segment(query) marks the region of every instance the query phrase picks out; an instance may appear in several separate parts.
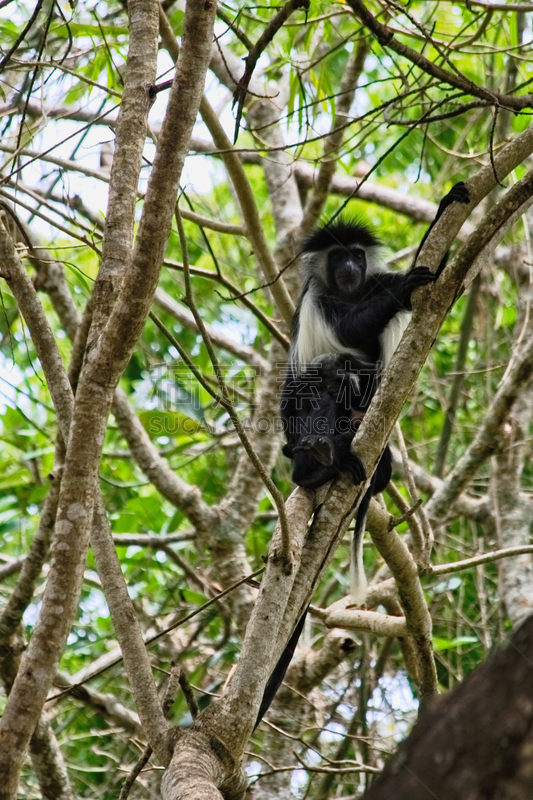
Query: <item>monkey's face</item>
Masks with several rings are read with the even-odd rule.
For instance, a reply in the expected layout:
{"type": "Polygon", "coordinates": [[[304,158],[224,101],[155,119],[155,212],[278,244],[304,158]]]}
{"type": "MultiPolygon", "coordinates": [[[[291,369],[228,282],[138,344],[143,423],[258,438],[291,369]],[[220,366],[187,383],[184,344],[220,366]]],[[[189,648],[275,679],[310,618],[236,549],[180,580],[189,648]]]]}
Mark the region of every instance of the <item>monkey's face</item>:
{"type": "Polygon", "coordinates": [[[330,247],[327,254],[327,280],[330,290],[342,297],[356,293],[363,285],[366,279],[366,271],[367,267],[365,253],[363,249],[355,245],[349,246],[339,246],[330,247]]]}

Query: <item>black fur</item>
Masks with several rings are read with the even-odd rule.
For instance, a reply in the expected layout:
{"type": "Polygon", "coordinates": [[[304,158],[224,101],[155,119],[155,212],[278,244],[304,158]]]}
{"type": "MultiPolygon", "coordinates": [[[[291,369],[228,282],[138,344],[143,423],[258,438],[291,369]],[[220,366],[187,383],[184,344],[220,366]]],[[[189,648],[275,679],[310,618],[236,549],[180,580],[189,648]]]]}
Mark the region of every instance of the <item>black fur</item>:
{"type": "Polygon", "coordinates": [[[363,223],[340,221],[331,225],[327,225],[314,232],[308,239],[303,246],[302,250],[304,253],[317,252],[321,252],[334,245],[340,244],[342,246],[353,244],[357,244],[366,248],[379,246],[381,244],[374,232],[369,230],[363,223]]]}
{"type": "MultiPolygon", "coordinates": [[[[446,264],[447,254],[435,274],[425,267],[415,267],[406,273],[389,272],[378,265],[375,253],[380,243],[375,233],[362,224],[343,222],[321,228],[310,237],[303,247],[305,281],[293,324],[289,367],[282,391],[281,412],[287,439],[283,453],[294,461],[293,478],[298,485],[314,490],[346,471],[357,485],[366,479],[363,464],[350,447],[357,428],[378,388],[382,369],[387,367],[392,352],[385,352],[386,327],[402,313],[411,311],[411,295],[415,289],[434,282],[446,264]],[[320,349],[321,336],[316,333],[323,333],[324,349],[320,349]]],[[[387,445],[358,510],[353,540],[353,551],[360,560],[362,538],[371,497],[384,489],[390,480],[392,470],[390,449],[387,445]]],[[[285,675],[304,623],[304,611],[266,687],[256,726],[268,708],[285,675]]],[[[434,220],[420,243],[415,261],[433,225],[452,202],[469,203],[470,196],[466,186],[461,182],[456,184],[441,202],[434,220]]]]}
{"type": "MultiPolygon", "coordinates": [[[[411,311],[411,295],[414,290],[435,280],[445,266],[447,254],[435,274],[425,267],[415,267],[407,273],[393,273],[370,263],[367,254],[379,246],[379,238],[362,224],[342,222],[319,229],[308,240],[302,249],[307,255],[307,276],[293,324],[290,362],[282,393],[281,412],[287,439],[283,453],[294,460],[293,480],[300,486],[314,489],[334,478],[342,471],[350,472],[357,484],[366,478],[359,457],[349,449],[357,426],[353,424],[365,413],[379,385],[381,370],[392,353],[384,353],[382,338],[389,324],[402,312],[411,311]],[[304,302],[313,310],[306,313],[307,328],[325,326],[339,346],[313,354],[309,364],[301,364],[299,339],[311,335],[311,330],[301,330],[301,316],[304,302]],[[326,259],[324,264],[316,260],[316,256],[326,259]]],[[[417,256],[431,229],[447,207],[454,201],[466,203],[470,200],[468,188],[461,182],[456,184],[440,203],[435,219],[423,238],[417,256]]],[[[379,476],[374,486],[375,494],[383,489],[390,478],[388,455],[378,466],[379,476]]]]}

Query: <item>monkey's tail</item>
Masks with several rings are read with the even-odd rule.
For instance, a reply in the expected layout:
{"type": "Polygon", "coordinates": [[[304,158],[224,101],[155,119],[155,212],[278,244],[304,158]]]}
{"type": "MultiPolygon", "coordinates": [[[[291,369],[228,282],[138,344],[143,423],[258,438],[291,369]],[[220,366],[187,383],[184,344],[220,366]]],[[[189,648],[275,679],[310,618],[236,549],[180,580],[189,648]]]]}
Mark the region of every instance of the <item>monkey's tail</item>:
{"type": "Polygon", "coordinates": [[[260,707],[253,731],[255,731],[274,698],[275,695],[284,678],[292,658],[303,628],[308,610],[308,605],[299,619],[293,632],[270,677],[265,687],[263,698],[260,707]]]}
{"type": "Polygon", "coordinates": [[[357,513],[355,526],[352,539],[351,554],[351,595],[355,603],[360,604],[365,602],[367,590],[367,582],[363,564],[363,539],[365,530],[367,515],[371,499],[374,493],[374,488],[375,478],[373,478],[369,487],[362,500],[357,513]]]}

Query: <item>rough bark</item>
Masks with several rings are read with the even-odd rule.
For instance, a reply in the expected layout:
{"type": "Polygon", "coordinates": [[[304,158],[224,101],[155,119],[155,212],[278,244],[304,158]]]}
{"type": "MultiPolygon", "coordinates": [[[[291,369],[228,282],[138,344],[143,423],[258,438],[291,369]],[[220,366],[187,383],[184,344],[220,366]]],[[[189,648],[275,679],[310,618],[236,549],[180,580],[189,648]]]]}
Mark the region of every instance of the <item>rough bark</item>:
{"type": "MultiPolygon", "coordinates": [[[[97,473],[107,417],[116,385],[142,329],[150,308],[171,224],[178,183],[203,89],[211,45],[216,3],[189,2],[187,8],[183,38],[185,57],[178,67],[149,183],[134,254],[120,291],[97,344],[87,357],[80,377],[72,426],[68,443],[52,557],[52,566],[42,606],[40,619],[25,655],[0,725],[0,773],[5,797],[14,796],[24,753],[53,679],[75,610],[82,578],[97,483],[97,473]]],[[[158,4],[142,2],[139,6],[143,13],[151,12],[156,46],[158,4]]],[[[165,731],[161,731],[161,739],[152,743],[165,761],[165,731]]],[[[150,85],[155,79],[155,57],[151,66],[154,75],[147,80],[150,85]]]]}
{"type": "Polygon", "coordinates": [[[509,800],[530,800],[533,777],[533,617],[529,617],[506,647],[468,677],[460,687],[445,697],[432,701],[423,712],[411,735],[390,760],[383,773],[364,796],[364,800],[453,800],[478,800],[482,798],[505,798],[509,800]]]}

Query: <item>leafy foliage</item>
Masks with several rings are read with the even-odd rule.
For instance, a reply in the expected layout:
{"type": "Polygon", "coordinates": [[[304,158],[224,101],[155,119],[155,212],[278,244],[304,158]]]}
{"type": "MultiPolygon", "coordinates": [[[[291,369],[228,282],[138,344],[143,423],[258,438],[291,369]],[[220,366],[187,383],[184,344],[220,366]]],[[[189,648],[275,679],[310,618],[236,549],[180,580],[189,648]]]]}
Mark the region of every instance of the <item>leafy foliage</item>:
{"type": "MultiPolygon", "coordinates": [[[[285,97],[280,120],[288,159],[305,166],[320,166],[330,125],[345,127],[343,145],[334,155],[339,177],[356,176],[407,195],[434,202],[455,180],[468,180],[480,162],[529,124],[530,109],[514,113],[478,102],[432,77],[371,37],[344,2],[312,2],[309,11],[294,13],[268,46],[258,65],[269,97],[285,97]],[[349,117],[337,114],[341,79],[363,37],[369,47],[349,117]]],[[[40,256],[60,264],[75,307],[82,316],[97,274],[106,201],[106,184],[94,176],[116,118],[127,51],[127,15],[121,2],[47,5],[4,69],[2,131],[3,198],[36,234],[43,249],[30,252],[21,238],[20,252],[39,286],[40,256]]],[[[143,632],[149,637],[194,611],[198,614],[149,648],[155,674],[162,689],[173,661],[184,664],[202,707],[220,690],[239,652],[243,628],[224,599],[199,612],[200,606],[228,585],[228,542],[197,538],[184,511],[164,497],[139,466],[115,418],[110,417],[100,471],[100,483],[124,574],[143,632]]],[[[252,419],[262,377],[242,353],[248,348],[267,360],[273,336],[260,317],[279,319],[247,238],[200,225],[185,216],[187,211],[227,225],[242,225],[241,212],[218,153],[205,155],[206,130],[199,124],[180,192],[194,296],[204,322],[237,347],[216,349],[241,420],[252,419]]],[[[36,531],[53,464],[57,427],[52,402],[32,340],[8,287],[2,282],[0,377],[0,540],[2,544],[0,597],[8,599],[19,573],[5,569],[24,557],[36,531]]],[[[172,342],[151,319],[120,382],[155,448],[179,477],[199,490],[207,506],[223,508],[242,448],[226,411],[191,374],[172,342]]],[[[364,633],[357,649],[325,680],[315,711],[322,730],[310,727],[297,745],[298,758],[349,758],[375,766],[412,721],[418,693],[397,643],[364,633]],[[339,757],[339,736],[347,730],[367,738],[353,740],[339,757]]],[[[415,2],[366,4],[393,29],[398,40],[433,61],[490,90],[527,92],[533,73],[530,14],[498,11],[476,4],[415,2]]],[[[498,593],[497,568],[492,564],[450,574],[422,579],[433,621],[439,684],[448,690],[476,667],[509,627],[498,593]]],[[[468,347],[445,469],[451,468],[468,448],[504,375],[517,331],[517,277],[492,265],[484,272],[468,347]]],[[[116,797],[123,778],[142,750],[142,731],[133,723],[128,729],[94,700],[63,694],[59,684],[52,693],[53,726],[66,760],[75,797],[116,797]]],[[[402,427],[411,459],[431,475],[448,402],[467,305],[466,296],[455,304],[403,416],[402,427]]],[[[116,650],[117,644],[95,566],[90,555],[78,612],[59,671],[73,680],[116,650]]],[[[398,266],[407,268],[425,227],[410,214],[341,193],[334,184],[322,214],[325,221],[343,210],[366,219],[382,234],[388,258],[407,249],[398,266]]],[[[237,143],[272,251],[277,247],[274,209],[263,162],[274,157],[263,131],[244,126],[237,143]]],[[[434,562],[444,564],[496,547],[495,532],[472,518],[456,516],[436,531],[434,562]]],[[[220,10],[232,20],[233,30],[220,18],[215,31],[221,46],[241,59],[248,53],[242,36],[255,44],[277,7],[228,1],[220,10]]],[[[216,375],[200,333],[157,301],[152,310],[193,360],[208,387],[217,392],[216,375]]],[[[259,493],[255,518],[243,533],[235,534],[251,572],[261,567],[274,526],[274,507],[265,489],[259,493]]],[[[172,229],[159,287],[187,313],[179,236],[172,229]]],[[[319,785],[297,773],[292,786],[298,797],[354,796],[367,781],[356,772],[319,785]]],[[[339,547],[316,593],[315,602],[324,607],[348,592],[348,551],[339,547]]],[[[92,677],[89,688],[112,697],[135,713],[121,662],[92,677]]],[[[32,10],[25,2],[4,4],[0,27],[4,54],[14,45],[32,10]]],[[[49,294],[39,293],[66,366],[73,346],[49,294]]],[[[234,125],[228,91],[211,76],[206,91],[227,131],[234,125]]],[[[48,572],[44,568],[23,619],[22,638],[30,637],[48,572]]],[[[291,488],[289,465],[281,456],[273,467],[274,480],[287,497],[291,488]]],[[[490,463],[485,464],[470,487],[471,496],[488,498],[490,463]]],[[[132,791],[133,798],[157,791],[158,769],[146,773],[132,791]]],[[[190,712],[181,693],[170,709],[173,724],[190,725],[190,712]]],[[[385,575],[380,555],[368,547],[364,563],[368,574],[385,575]]],[[[38,796],[38,783],[30,766],[24,772],[21,797],[38,796]]],[[[305,640],[319,649],[325,630],[318,622],[311,625],[305,640]]],[[[165,2],[174,31],[180,35],[184,11],[165,2]]],[[[164,112],[164,93],[158,94],[150,121],[155,132],[164,112]]],[[[141,186],[144,191],[154,148],[147,140],[141,186]]],[[[519,223],[503,244],[516,245],[525,233],[519,223]]],[[[161,51],[160,82],[169,78],[169,57],[161,51]]],[[[529,492],[533,473],[525,463],[521,489],[529,492]]],[[[254,753],[269,743],[261,730],[254,737],[254,753]]],[[[304,201],[313,188],[299,175],[299,191],[304,201]]],[[[391,513],[403,512],[386,496],[391,513]]],[[[401,478],[395,481],[409,504],[401,478]]]]}

